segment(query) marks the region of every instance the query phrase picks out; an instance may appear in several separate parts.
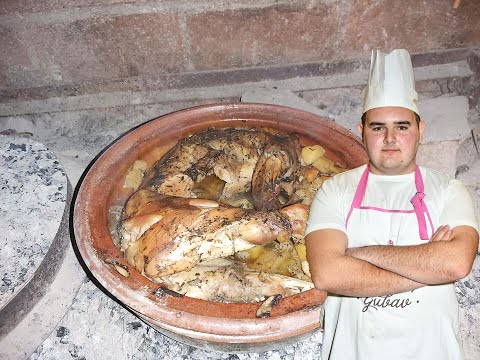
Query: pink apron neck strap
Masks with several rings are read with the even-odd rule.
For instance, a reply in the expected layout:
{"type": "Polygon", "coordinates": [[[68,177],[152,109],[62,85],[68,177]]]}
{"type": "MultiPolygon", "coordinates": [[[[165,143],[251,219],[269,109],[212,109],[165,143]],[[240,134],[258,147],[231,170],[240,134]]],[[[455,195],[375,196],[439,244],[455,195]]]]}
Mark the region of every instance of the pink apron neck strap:
{"type": "Polygon", "coordinates": [[[358,185],[348,214],[346,219],[346,223],[345,226],[348,227],[348,224],[350,216],[353,210],[353,209],[357,209],[360,208],[364,197],[368,180],[369,170],[369,166],[367,165],[362,175],[358,185]]]}
{"type": "Polygon", "coordinates": [[[356,191],[352,204],[353,209],[354,208],[360,208],[364,197],[367,185],[369,173],[369,166],[367,165],[362,175],[358,185],[356,191]]]}
{"type": "Polygon", "coordinates": [[[415,179],[416,191],[420,193],[424,193],[424,184],[422,176],[418,164],[417,166],[416,164],[414,173],[415,179]]]}
{"type": "Polygon", "coordinates": [[[423,240],[429,240],[426,222],[424,213],[428,211],[425,204],[423,200],[425,198],[423,178],[417,164],[415,167],[415,176],[416,194],[412,197],[411,202],[413,206],[416,215],[419,228],[420,238],[423,240]]]}

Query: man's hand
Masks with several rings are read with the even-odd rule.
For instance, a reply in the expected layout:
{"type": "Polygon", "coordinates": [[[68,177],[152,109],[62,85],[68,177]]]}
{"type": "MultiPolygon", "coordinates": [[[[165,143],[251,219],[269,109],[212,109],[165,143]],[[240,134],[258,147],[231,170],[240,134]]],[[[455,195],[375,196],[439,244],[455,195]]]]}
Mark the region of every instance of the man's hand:
{"type": "Polygon", "coordinates": [[[429,239],[430,242],[441,241],[447,241],[451,240],[452,231],[449,226],[450,225],[441,225],[432,236],[430,240],[429,239]]]}

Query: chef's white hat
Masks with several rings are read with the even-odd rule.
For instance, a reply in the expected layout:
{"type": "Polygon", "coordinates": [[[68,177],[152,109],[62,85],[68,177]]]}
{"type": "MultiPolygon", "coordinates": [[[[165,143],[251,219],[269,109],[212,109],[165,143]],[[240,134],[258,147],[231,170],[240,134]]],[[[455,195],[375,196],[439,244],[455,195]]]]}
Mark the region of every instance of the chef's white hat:
{"type": "Polygon", "coordinates": [[[412,65],[409,53],[403,49],[395,49],[389,54],[385,54],[377,50],[373,50],[371,60],[369,76],[364,101],[363,113],[373,108],[391,106],[407,108],[419,114],[417,103],[418,96],[415,90],[415,84],[412,65]]]}

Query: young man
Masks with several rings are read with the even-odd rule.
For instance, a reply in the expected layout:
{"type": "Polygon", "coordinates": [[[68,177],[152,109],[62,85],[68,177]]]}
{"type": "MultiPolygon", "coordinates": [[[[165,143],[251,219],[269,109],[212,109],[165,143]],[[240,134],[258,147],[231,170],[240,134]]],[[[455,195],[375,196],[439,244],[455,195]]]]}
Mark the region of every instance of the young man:
{"type": "Polygon", "coordinates": [[[399,49],[387,55],[373,51],[362,120],[358,126],[369,157],[369,164],[340,174],[325,182],[317,193],[311,207],[306,233],[307,254],[313,281],[317,289],[328,291],[328,296],[324,305],[324,334],[322,360],[332,359],[349,360],[401,359],[450,360],[463,358],[458,319],[458,303],[453,282],[469,274],[478,249],[478,225],[472,200],[466,188],[458,181],[428,168],[417,166],[415,158],[426,124],[420,121],[410,56],[407,51],[399,49]]]}

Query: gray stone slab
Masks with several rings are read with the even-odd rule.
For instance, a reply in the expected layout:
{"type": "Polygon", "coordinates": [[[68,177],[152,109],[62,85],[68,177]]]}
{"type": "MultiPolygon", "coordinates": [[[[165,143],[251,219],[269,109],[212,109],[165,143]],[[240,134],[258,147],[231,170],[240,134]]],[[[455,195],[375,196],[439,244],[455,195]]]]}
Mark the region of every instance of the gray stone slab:
{"type": "Polygon", "coordinates": [[[93,283],[87,282],[82,285],[72,306],[64,318],[60,321],[55,329],[39,348],[30,356],[30,360],[60,360],[71,358],[128,360],[133,359],[151,360],[158,359],[198,360],[256,359],[260,360],[275,359],[319,359],[321,351],[321,339],[322,335],[319,331],[310,337],[293,345],[287,345],[281,350],[268,351],[261,353],[248,353],[232,355],[226,353],[199,349],[186,345],[171,339],[156,331],[99,290],[93,283]]]}
{"type": "Polygon", "coordinates": [[[454,177],[457,170],[457,153],[460,146],[458,141],[444,141],[442,142],[435,142],[426,144],[422,144],[419,146],[419,150],[417,154],[417,163],[420,165],[426,166],[454,177]]]}
{"type": "MultiPolygon", "coordinates": [[[[472,187],[480,187],[480,158],[478,158],[473,161],[458,168],[457,171],[456,177],[460,180],[465,184],[472,187]]],[[[480,206],[480,202],[478,205],[480,206]]]]}
{"type": "Polygon", "coordinates": [[[456,160],[457,166],[467,165],[472,163],[480,158],[480,154],[477,149],[474,138],[473,132],[471,136],[461,143],[457,152],[457,158],[456,160]]]}
{"type": "MultiPolygon", "coordinates": [[[[363,91],[356,88],[331,89],[320,91],[316,94],[315,99],[309,98],[307,102],[289,90],[268,88],[251,89],[242,96],[242,102],[254,102],[267,103],[288,106],[330,118],[341,126],[358,135],[357,126],[361,118],[363,106],[363,91]]],[[[429,99],[424,99],[419,102],[420,113],[427,124],[423,143],[428,143],[455,140],[463,140],[470,136],[472,130],[468,118],[469,110],[467,97],[461,96],[446,96],[429,99]]]]}
{"type": "Polygon", "coordinates": [[[48,288],[46,294],[39,300],[28,314],[22,319],[20,323],[5,336],[0,342],[0,359],[18,360],[28,358],[50,335],[56,328],[58,323],[65,315],[71,306],[78,291],[83,282],[86,280],[86,276],[75,255],[72,247],[68,246],[61,266],[55,278],[48,288]]]}
{"type": "Polygon", "coordinates": [[[459,317],[461,337],[463,341],[465,360],[476,360],[480,359],[480,255],[477,255],[472,271],[467,277],[456,283],[457,295],[460,306],[459,317]]]}
{"type": "MultiPolygon", "coordinates": [[[[480,359],[480,333],[479,329],[480,319],[480,303],[476,303],[476,304],[467,309],[460,308],[459,314],[461,323],[460,327],[460,331],[462,339],[468,339],[468,341],[463,341],[463,347],[465,356],[465,360],[476,360],[480,359]]],[[[479,282],[480,278],[477,278],[476,281],[479,282]]]]}
{"type": "Polygon", "coordinates": [[[476,153],[480,153],[480,121],[479,123],[474,124],[479,127],[474,127],[472,130],[472,137],[476,151],[478,152],[476,153]]]}
{"type": "Polygon", "coordinates": [[[474,140],[474,136],[473,136],[462,143],[461,143],[458,151],[456,161],[457,167],[455,177],[464,183],[471,194],[475,204],[476,208],[477,219],[480,221],[480,156],[474,140]]]}
{"type": "Polygon", "coordinates": [[[0,268],[1,279],[0,292],[0,340],[22,320],[45,293],[47,287],[54,278],[62,261],[69,240],[68,231],[68,218],[71,189],[65,173],[56,157],[43,145],[28,138],[5,136],[1,135],[0,140],[0,186],[1,190],[0,213],[0,268]]]}
{"type": "MultiPolygon", "coordinates": [[[[477,184],[472,186],[473,185],[466,184],[467,189],[470,193],[472,197],[475,207],[477,219],[480,223],[480,187],[477,182],[477,184]]],[[[478,337],[480,340],[480,324],[479,322],[478,333],[478,337]]],[[[460,177],[459,177],[461,181],[465,183],[465,180],[460,177]]],[[[479,257],[480,255],[480,242],[479,244],[479,257]]],[[[480,285],[480,276],[478,279],[480,285]]],[[[476,164],[477,168],[480,164],[476,164]]],[[[480,290],[479,292],[479,298],[480,296],[480,290]]],[[[479,344],[480,346],[480,341],[479,344]]]]}
{"type": "Polygon", "coordinates": [[[272,88],[254,88],[244,93],[241,98],[241,102],[263,103],[268,104],[272,104],[286,106],[302,110],[322,116],[328,117],[328,112],[316,107],[302,99],[291,91],[286,89],[272,88]]]}
{"type": "MultiPolygon", "coordinates": [[[[0,103],[0,116],[7,116],[38,113],[64,111],[76,111],[82,109],[99,109],[120,106],[131,106],[173,102],[195,99],[211,99],[240,98],[242,94],[254,88],[262,87],[271,88],[275,87],[297,91],[357,86],[366,86],[368,71],[362,68],[355,68],[348,72],[321,76],[293,76],[283,79],[266,79],[234,83],[235,84],[207,86],[200,85],[192,88],[155,90],[139,92],[127,91],[114,91],[72,96],[59,96],[41,100],[15,101],[0,103]]],[[[467,62],[463,60],[454,63],[430,65],[416,68],[414,70],[416,80],[420,81],[432,79],[464,77],[470,77],[472,72],[467,62]]]]}
{"type": "Polygon", "coordinates": [[[451,97],[440,97],[419,102],[419,109],[421,116],[426,121],[426,129],[424,135],[424,143],[437,141],[462,140],[470,136],[471,132],[471,127],[467,118],[469,110],[468,99],[463,96],[455,96],[451,97]]]}

